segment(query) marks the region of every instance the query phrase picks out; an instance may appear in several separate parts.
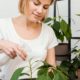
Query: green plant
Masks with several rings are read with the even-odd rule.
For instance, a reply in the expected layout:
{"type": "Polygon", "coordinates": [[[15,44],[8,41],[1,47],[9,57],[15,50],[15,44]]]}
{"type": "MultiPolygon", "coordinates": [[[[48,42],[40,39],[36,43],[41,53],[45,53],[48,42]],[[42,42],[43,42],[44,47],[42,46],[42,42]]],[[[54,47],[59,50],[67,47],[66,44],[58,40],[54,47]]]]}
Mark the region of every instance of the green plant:
{"type": "MultiPolygon", "coordinates": [[[[55,68],[49,64],[44,61],[42,61],[43,65],[38,68],[38,72],[37,75],[38,76],[36,80],[68,80],[68,76],[67,72],[66,72],[59,66],[58,66],[55,68]]],[[[19,80],[19,77],[25,75],[31,76],[30,77],[31,80],[32,80],[32,74],[24,73],[21,72],[23,71],[25,67],[23,67],[16,69],[16,70],[13,74],[10,80],[19,80]]],[[[30,72],[32,72],[31,63],[32,62],[28,62],[30,63],[29,69],[30,67],[30,72]]]]}
{"type": "Polygon", "coordinates": [[[72,49],[71,54],[75,55],[74,56],[71,60],[72,61],[67,60],[63,61],[62,62],[60,65],[63,69],[69,73],[69,76],[70,80],[76,80],[76,72],[80,66],[80,48],[79,50],[77,46],[76,46],[72,49]]]}
{"type": "Polygon", "coordinates": [[[37,80],[68,80],[69,79],[68,76],[67,72],[66,72],[59,66],[58,66],[55,68],[47,63],[45,62],[43,63],[45,64],[39,67],[38,76],[37,80]],[[50,68],[50,72],[49,70],[50,68]]]}
{"type": "Polygon", "coordinates": [[[58,17],[53,18],[49,17],[43,22],[46,23],[51,27],[52,27],[54,31],[57,38],[58,39],[63,42],[66,37],[67,40],[71,40],[70,39],[72,35],[71,32],[71,28],[64,19],[60,16],[58,17]]]}

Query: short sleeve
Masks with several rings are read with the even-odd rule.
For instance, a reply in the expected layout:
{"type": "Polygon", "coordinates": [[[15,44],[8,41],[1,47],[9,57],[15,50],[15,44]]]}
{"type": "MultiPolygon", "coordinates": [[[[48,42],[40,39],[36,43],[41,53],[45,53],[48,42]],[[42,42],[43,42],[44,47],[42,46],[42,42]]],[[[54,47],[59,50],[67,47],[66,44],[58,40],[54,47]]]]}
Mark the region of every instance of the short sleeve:
{"type": "Polygon", "coordinates": [[[54,32],[52,28],[50,26],[48,32],[49,30],[49,36],[48,45],[48,49],[49,49],[58,45],[58,42],[54,32]]]}

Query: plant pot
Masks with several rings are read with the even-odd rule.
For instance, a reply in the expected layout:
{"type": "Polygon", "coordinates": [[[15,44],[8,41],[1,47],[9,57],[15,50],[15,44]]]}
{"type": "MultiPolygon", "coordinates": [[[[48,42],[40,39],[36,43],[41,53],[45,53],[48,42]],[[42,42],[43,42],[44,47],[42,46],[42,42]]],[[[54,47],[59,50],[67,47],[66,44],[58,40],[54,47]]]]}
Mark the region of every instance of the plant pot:
{"type": "Polygon", "coordinates": [[[58,61],[67,60],[69,57],[69,52],[68,48],[69,44],[67,43],[60,43],[59,45],[55,47],[56,57],[56,58],[58,61]]]}

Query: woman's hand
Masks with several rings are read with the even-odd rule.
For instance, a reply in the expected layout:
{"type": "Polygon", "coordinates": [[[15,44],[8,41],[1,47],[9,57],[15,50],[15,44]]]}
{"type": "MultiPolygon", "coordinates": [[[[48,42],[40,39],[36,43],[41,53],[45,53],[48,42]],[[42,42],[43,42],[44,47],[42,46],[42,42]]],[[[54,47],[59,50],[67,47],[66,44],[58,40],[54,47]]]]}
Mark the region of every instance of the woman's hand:
{"type": "Polygon", "coordinates": [[[0,49],[1,51],[7,53],[5,54],[14,59],[18,54],[24,61],[26,59],[27,55],[23,49],[17,44],[6,40],[0,40],[0,49]]]}

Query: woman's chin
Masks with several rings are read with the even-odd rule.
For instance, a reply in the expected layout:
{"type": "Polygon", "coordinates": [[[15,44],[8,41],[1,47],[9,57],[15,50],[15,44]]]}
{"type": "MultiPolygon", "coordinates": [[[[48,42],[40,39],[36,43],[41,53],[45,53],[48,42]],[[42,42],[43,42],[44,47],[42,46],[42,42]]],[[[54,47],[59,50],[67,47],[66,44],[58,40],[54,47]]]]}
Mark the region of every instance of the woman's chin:
{"type": "Polygon", "coordinates": [[[32,22],[37,23],[41,23],[42,21],[37,19],[33,19],[32,22]]]}

